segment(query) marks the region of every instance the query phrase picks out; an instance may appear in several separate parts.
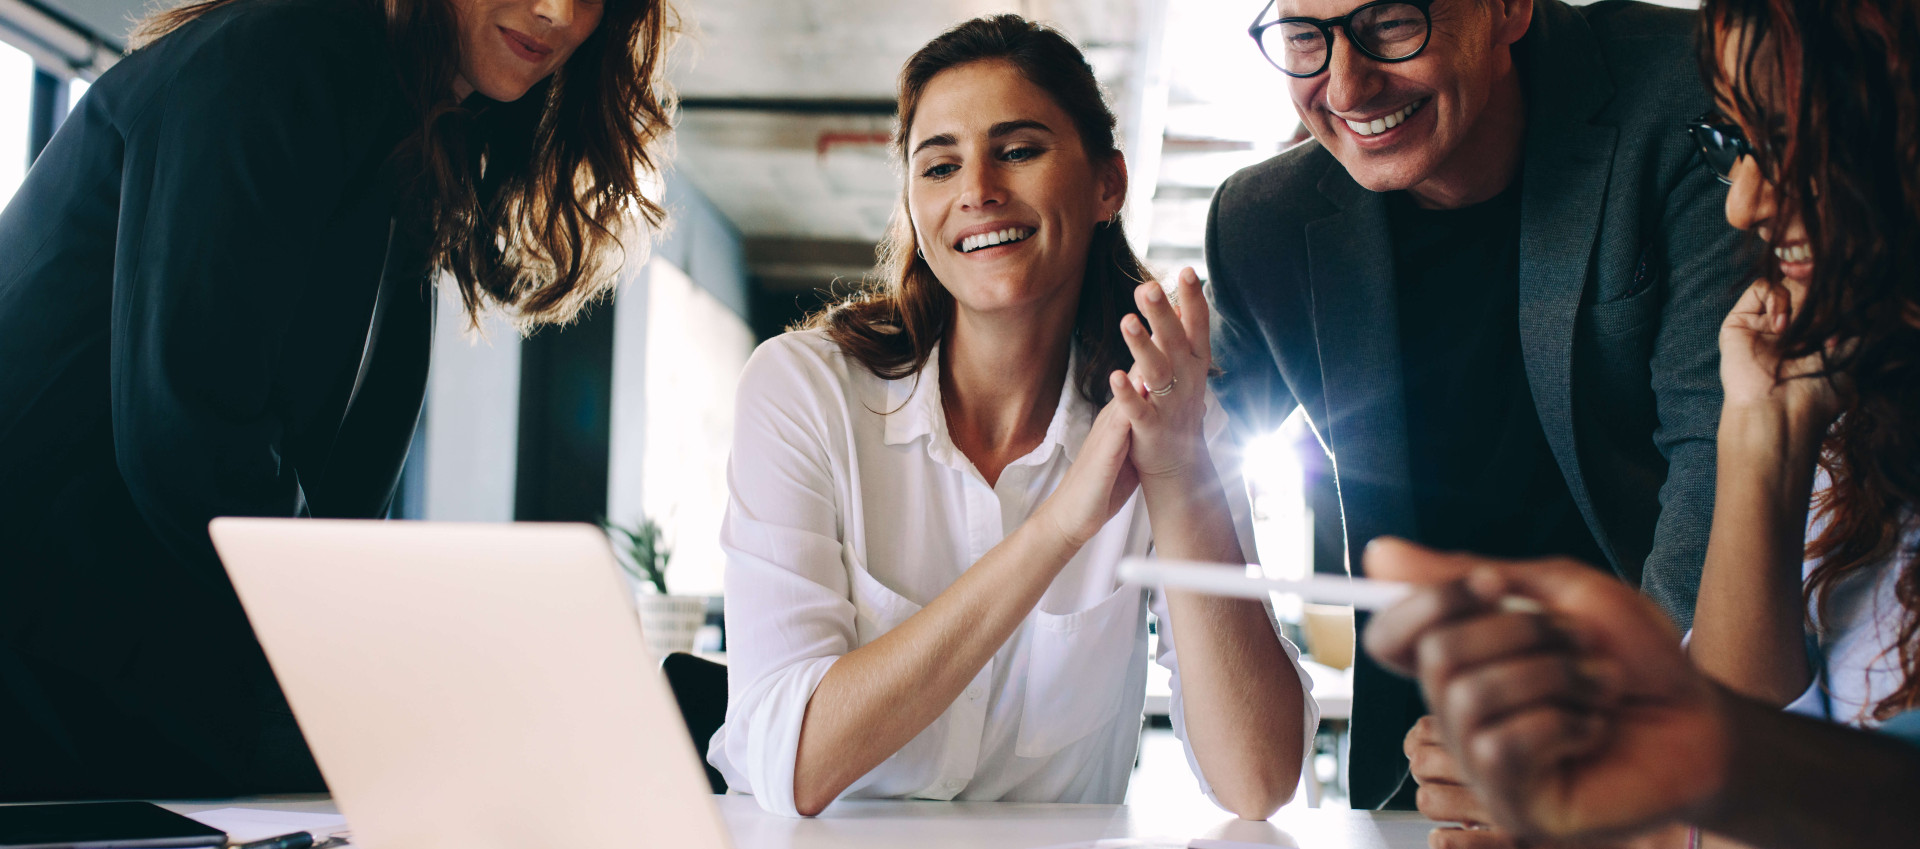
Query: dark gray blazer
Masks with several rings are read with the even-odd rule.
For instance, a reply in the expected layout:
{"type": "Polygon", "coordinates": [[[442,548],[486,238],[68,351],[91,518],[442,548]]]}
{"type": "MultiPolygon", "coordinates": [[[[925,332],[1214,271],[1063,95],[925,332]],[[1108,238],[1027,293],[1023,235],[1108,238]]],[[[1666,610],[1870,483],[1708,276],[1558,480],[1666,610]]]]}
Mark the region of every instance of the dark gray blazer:
{"type": "MultiPolygon", "coordinates": [[[[1723,219],[1724,187],[1704,168],[1682,124],[1709,108],[1709,99],[1697,76],[1690,12],[1616,0],[1583,7],[1537,0],[1532,28],[1518,47],[1528,104],[1519,254],[1520,332],[1526,371],[1545,436],[1580,510],[1613,571],[1636,583],[1685,627],[1691,618],[1712,513],[1718,412],[1717,331],[1747,270],[1734,256],[1741,237],[1723,219]]],[[[1215,196],[1207,237],[1219,396],[1244,436],[1270,432],[1299,405],[1332,458],[1351,563],[1376,535],[1414,535],[1393,268],[1384,195],[1363,189],[1321,145],[1311,141],[1232,176],[1215,196]]],[[[1415,689],[1361,658],[1352,727],[1351,782],[1355,807],[1381,805],[1407,774],[1401,739],[1423,709],[1415,689]]]]}
{"type": "Polygon", "coordinates": [[[386,513],[424,398],[432,326],[423,227],[406,227],[388,156],[416,123],[401,97],[378,0],[248,0],[217,9],[129,56],[100,78],[57,133],[0,217],[0,801],[76,798],[190,798],[321,789],[322,784],[208,537],[207,521],[219,515],[377,517],[386,513]]]}

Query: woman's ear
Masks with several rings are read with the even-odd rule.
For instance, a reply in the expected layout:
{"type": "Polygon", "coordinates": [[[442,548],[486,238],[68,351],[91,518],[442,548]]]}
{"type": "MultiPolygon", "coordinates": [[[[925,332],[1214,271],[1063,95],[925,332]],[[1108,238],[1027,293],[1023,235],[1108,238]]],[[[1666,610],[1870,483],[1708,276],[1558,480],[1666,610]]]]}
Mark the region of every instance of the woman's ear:
{"type": "Polygon", "coordinates": [[[1105,161],[1097,166],[1096,178],[1099,191],[1099,206],[1103,220],[1114,221],[1123,209],[1127,198],[1128,184],[1127,166],[1123,155],[1116,152],[1105,161]]]}

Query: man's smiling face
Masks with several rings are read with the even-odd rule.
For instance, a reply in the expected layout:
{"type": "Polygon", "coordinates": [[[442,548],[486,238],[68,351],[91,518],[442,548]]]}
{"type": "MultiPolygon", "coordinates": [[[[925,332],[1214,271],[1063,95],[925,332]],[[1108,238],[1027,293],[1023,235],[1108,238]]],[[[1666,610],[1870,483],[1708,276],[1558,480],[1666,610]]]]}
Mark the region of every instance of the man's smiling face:
{"type": "MultiPolygon", "coordinates": [[[[1432,35],[1424,50],[1412,59],[1390,63],[1377,61],[1356,50],[1337,27],[1328,68],[1312,78],[1287,78],[1290,95],[1304,124],[1362,187],[1379,192],[1410,189],[1441,175],[1487,113],[1496,80],[1511,70],[1510,45],[1525,33],[1532,6],[1523,15],[1497,14],[1495,6],[1504,0],[1435,0],[1430,9],[1432,35]]],[[[1345,15],[1363,4],[1354,0],[1279,0],[1277,17],[1333,18],[1345,15]]]]}

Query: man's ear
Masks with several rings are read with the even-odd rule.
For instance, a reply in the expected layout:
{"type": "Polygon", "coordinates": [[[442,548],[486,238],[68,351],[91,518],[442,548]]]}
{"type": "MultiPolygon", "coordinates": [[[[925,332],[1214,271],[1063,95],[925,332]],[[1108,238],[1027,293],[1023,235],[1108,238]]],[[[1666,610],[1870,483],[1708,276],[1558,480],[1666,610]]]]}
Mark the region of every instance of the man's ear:
{"type": "Polygon", "coordinates": [[[1512,45],[1521,39],[1529,29],[1534,9],[1534,0],[1486,0],[1491,5],[1494,16],[1494,42],[1496,47],[1512,45]]]}
{"type": "Polygon", "coordinates": [[[1127,166],[1123,155],[1117,152],[1096,166],[1097,171],[1096,176],[1099,193],[1099,206],[1105,220],[1113,220],[1123,209],[1126,201],[1129,181],[1127,166]]]}

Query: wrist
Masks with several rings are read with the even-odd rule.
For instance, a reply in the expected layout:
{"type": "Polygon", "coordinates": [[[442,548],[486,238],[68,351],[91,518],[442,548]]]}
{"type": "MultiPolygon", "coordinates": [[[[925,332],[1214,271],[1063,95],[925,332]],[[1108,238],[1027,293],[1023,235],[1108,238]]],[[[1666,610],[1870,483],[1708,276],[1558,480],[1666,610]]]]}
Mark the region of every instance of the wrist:
{"type": "Polygon", "coordinates": [[[1723,407],[1718,430],[1720,443],[1755,449],[1816,449],[1825,436],[1828,422],[1815,411],[1799,405],[1767,401],[1737,403],[1730,400],[1723,407]]]}
{"type": "Polygon", "coordinates": [[[1764,767],[1754,762],[1748,749],[1755,742],[1745,726],[1750,724],[1748,714],[1755,710],[1773,713],[1777,711],[1750,703],[1719,684],[1710,684],[1707,754],[1702,760],[1698,792],[1682,819],[1704,831],[1719,831],[1730,821],[1740,819],[1742,807],[1751,803],[1751,788],[1744,786],[1744,782],[1765,776],[1748,774],[1765,771],[1764,767]]]}
{"type": "Polygon", "coordinates": [[[1091,532],[1083,535],[1050,499],[1041,504],[1027,521],[1016,528],[1013,535],[1023,537],[1025,545],[1034,547],[1046,562],[1058,560],[1063,564],[1082,548],[1091,537],[1091,532]]]}

